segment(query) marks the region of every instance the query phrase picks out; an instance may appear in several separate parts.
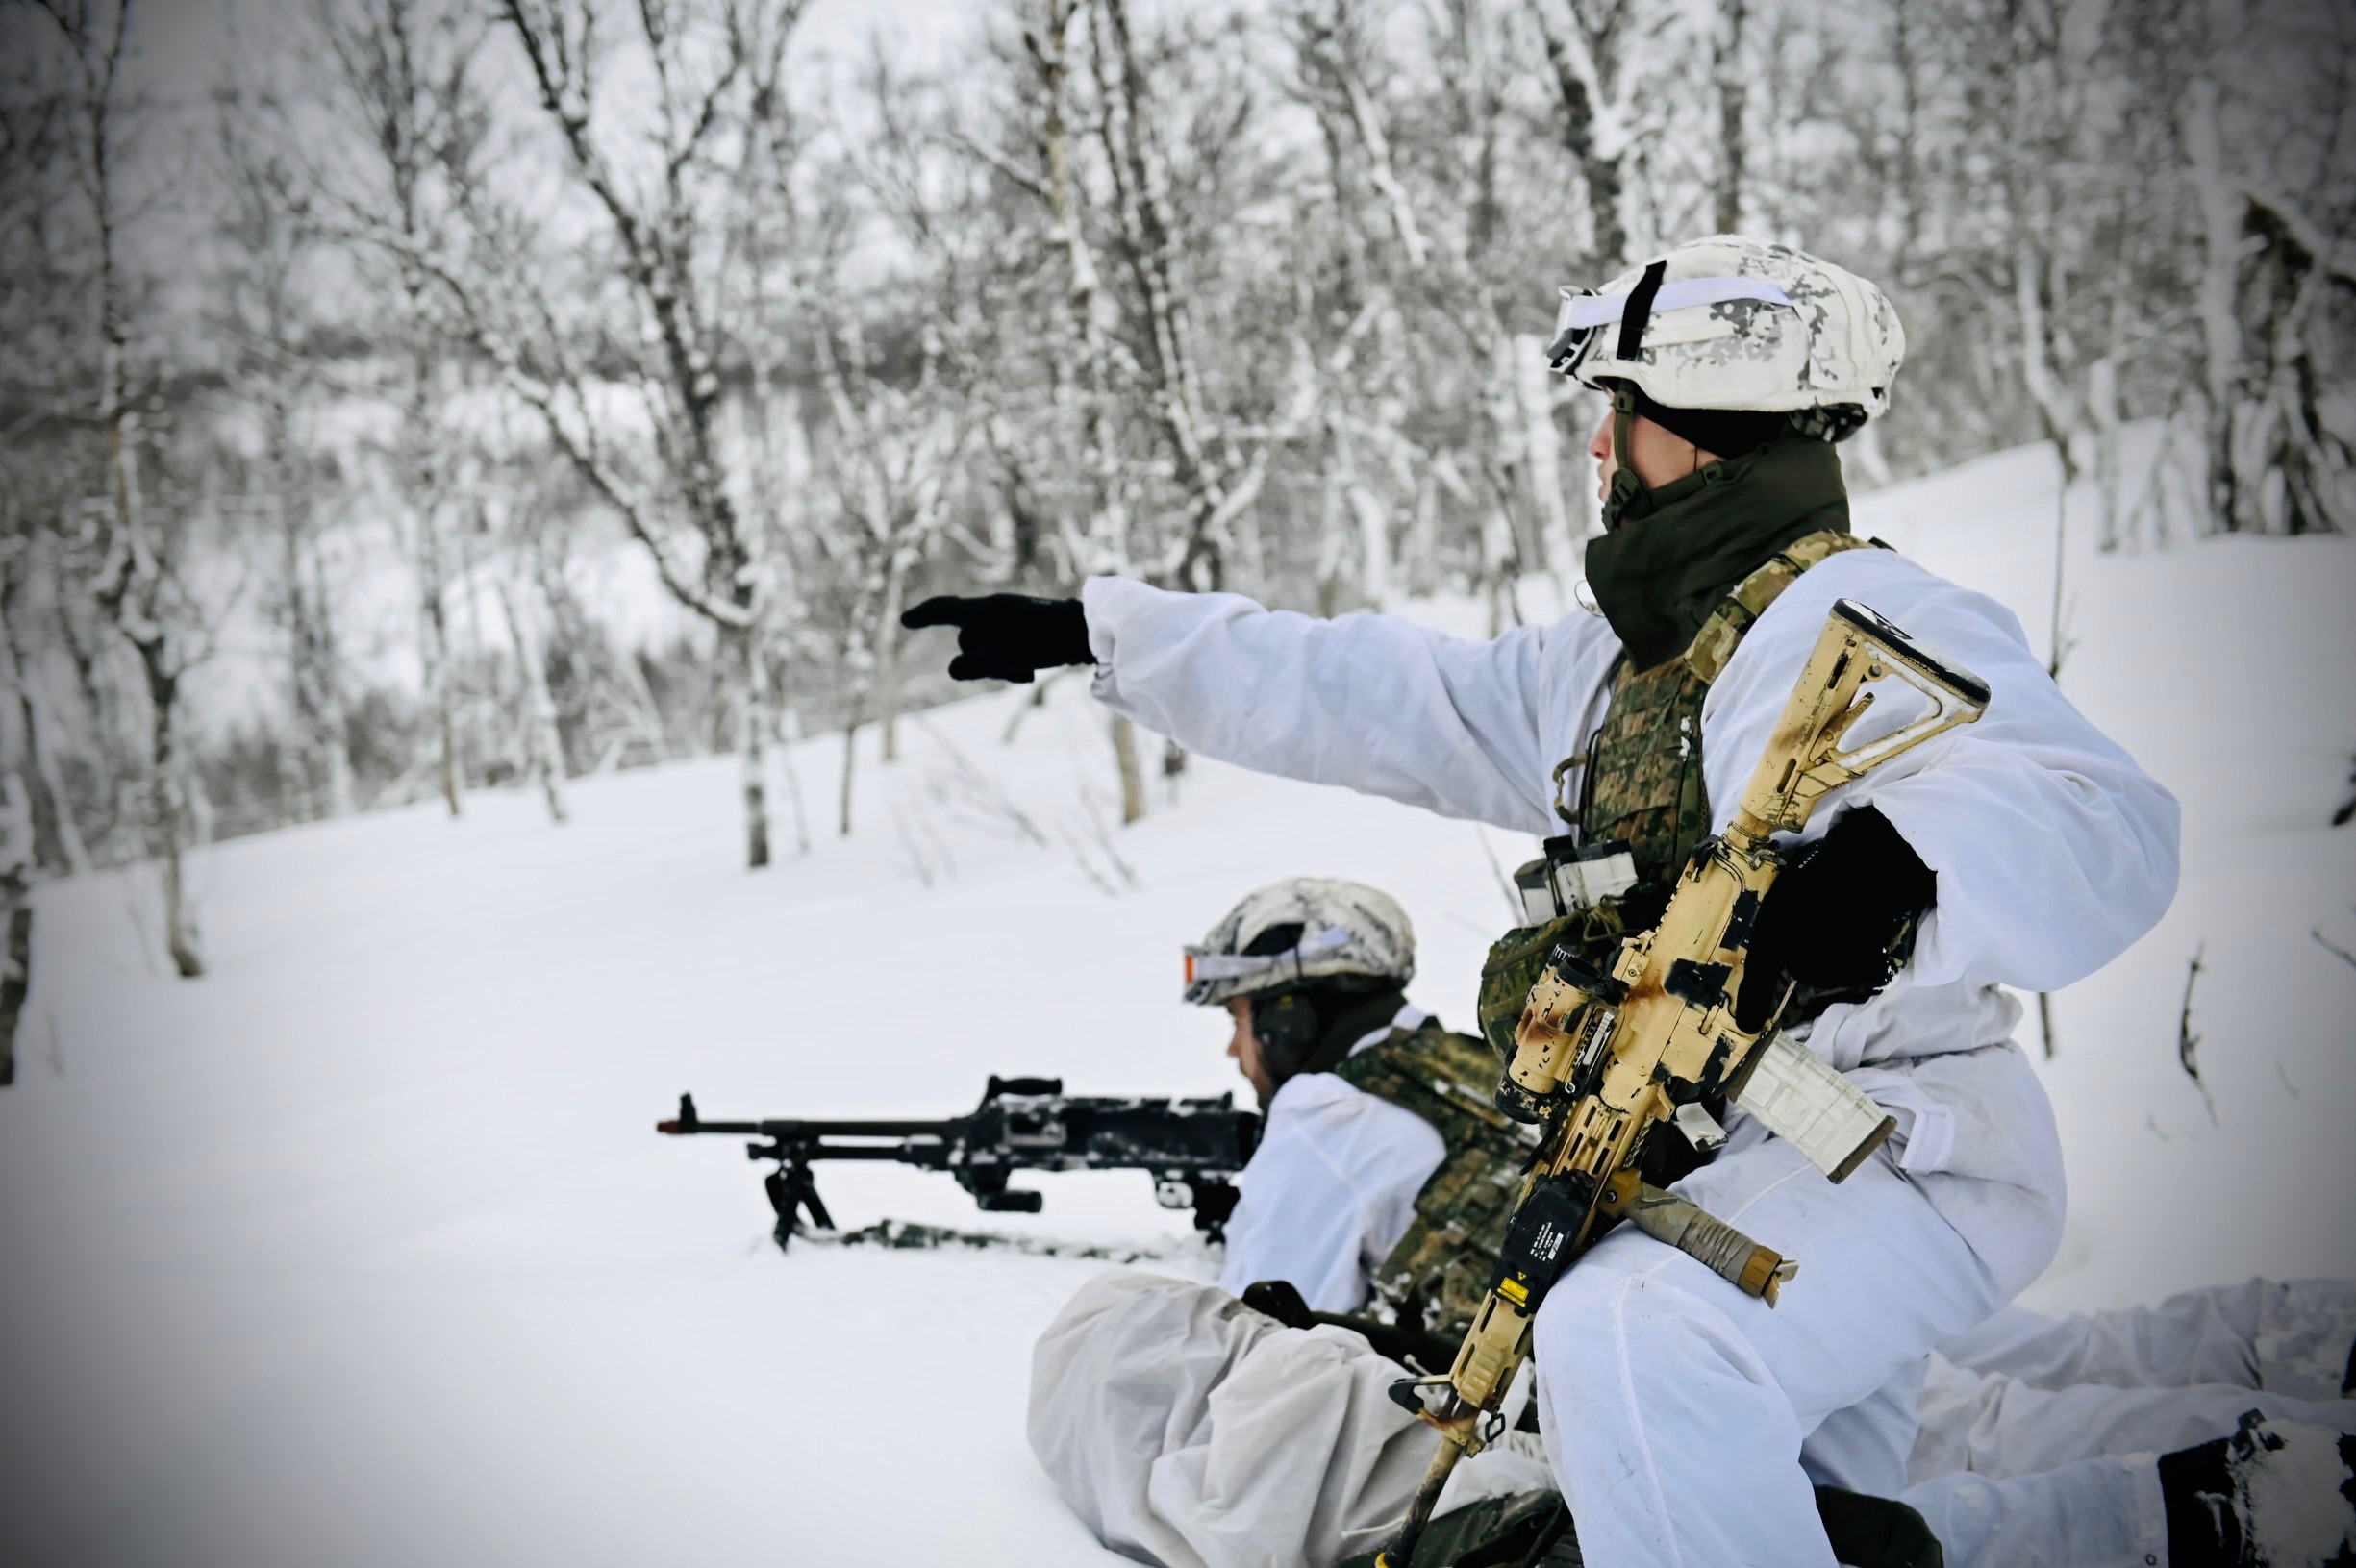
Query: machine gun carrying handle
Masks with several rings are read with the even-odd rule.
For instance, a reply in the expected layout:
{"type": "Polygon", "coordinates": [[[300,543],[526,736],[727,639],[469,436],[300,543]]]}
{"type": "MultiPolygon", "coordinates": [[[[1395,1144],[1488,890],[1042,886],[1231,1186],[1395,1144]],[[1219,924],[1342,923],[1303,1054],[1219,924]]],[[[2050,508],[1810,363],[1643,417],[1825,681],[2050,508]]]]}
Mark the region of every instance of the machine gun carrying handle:
{"type": "Polygon", "coordinates": [[[993,1073],[989,1079],[984,1098],[988,1100],[1006,1096],[1026,1097],[1062,1095],[1064,1087],[1061,1078],[1032,1077],[1002,1078],[993,1073]]]}

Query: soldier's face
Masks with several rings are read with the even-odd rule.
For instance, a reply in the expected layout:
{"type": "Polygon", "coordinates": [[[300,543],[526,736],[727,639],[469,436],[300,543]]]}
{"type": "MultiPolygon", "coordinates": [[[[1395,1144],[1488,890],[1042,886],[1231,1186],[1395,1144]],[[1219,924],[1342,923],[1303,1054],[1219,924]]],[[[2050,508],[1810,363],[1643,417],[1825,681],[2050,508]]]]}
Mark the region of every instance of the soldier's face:
{"type": "MultiPolygon", "coordinates": [[[[1630,466],[1647,489],[1657,488],[1692,474],[1715,458],[1646,417],[1638,414],[1631,419],[1628,440],[1630,466]]],[[[1587,446],[1587,454],[1598,463],[1596,495],[1600,501],[1608,496],[1610,483],[1618,466],[1612,435],[1613,415],[1608,409],[1587,446]]]]}
{"type": "Polygon", "coordinates": [[[1233,1020],[1233,1032],[1226,1052],[1236,1062],[1264,1106],[1272,1095],[1275,1083],[1266,1065],[1263,1048],[1253,1030],[1250,1001],[1242,998],[1231,998],[1224,1004],[1233,1020]]]}

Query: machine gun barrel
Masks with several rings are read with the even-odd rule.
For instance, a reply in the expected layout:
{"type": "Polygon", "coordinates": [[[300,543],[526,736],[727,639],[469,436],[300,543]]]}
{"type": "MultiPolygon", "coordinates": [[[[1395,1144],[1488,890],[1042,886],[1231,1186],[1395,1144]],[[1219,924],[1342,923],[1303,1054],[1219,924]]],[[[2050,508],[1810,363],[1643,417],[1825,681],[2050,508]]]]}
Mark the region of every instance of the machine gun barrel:
{"type": "Polygon", "coordinates": [[[970,1118],[871,1120],[770,1119],[758,1121],[706,1120],[698,1115],[691,1095],[683,1095],[678,1115],[657,1122],[657,1132],[671,1135],[712,1134],[760,1136],[786,1141],[838,1137],[900,1138],[928,1135],[950,1136],[963,1128],[970,1118]]]}
{"type": "Polygon", "coordinates": [[[1060,1079],[991,1077],[981,1104],[965,1115],[943,1119],[808,1119],[704,1120],[689,1095],[682,1095],[678,1114],[655,1125],[663,1135],[723,1134],[767,1140],[747,1144],[748,1157],[779,1162],[765,1183],[778,1219],[776,1238],[785,1247],[803,1210],[820,1228],[833,1228],[809,1168],[824,1160],[887,1161],[948,1172],[989,1212],[1038,1212],[1043,1199],[1038,1191],[1008,1187],[1009,1175],[1023,1170],[1140,1169],[1152,1176],[1163,1207],[1193,1208],[1197,1228],[1217,1240],[1238,1198],[1232,1182],[1257,1145],[1258,1114],[1234,1108],[1232,1095],[1190,1100],[1065,1096],[1060,1079]]]}

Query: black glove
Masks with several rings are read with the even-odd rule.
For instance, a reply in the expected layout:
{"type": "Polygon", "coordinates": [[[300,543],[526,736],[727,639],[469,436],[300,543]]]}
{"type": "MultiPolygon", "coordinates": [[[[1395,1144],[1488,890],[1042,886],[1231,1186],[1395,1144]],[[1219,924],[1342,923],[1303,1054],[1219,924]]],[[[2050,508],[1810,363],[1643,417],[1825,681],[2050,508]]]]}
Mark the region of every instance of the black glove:
{"type": "Polygon", "coordinates": [[[1920,1513],[1903,1503],[1821,1485],[1814,1488],[1817,1510],[1838,1562],[1865,1568],[1943,1568],[1943,1549],[1920,1513]]]}
{"type": "Polygon", "coordinates": [[[1291,1282],[1274,1279],[1247,1284],[1241,1298],[1242,1305],[1291,1329],[1307,1329],[1322,1324],[1336,1325],[1359,1333],[1377,1354],[1401,1364],[1426,1371],[1442,1370],[1452,1363],[1462,1344],[1456,1336],[1444,1337],[1405,1325],[1385,1323],[1360,1316],[1314,1312],[1291,1282]]]}
{"type": "Polygon", "coordinates": [[[1867,806],[1844,812],[1822,838],[1802,849],[1777,878],[1763,903],[1750,940],[1744,979],[1737,1003],[1736,1023],[1747,1033],[1762,1027],[1789,983],[1817,999],[1863,998],[1882,986],[1894,971],[1899,939],[1935,899],[1936,877],[1880,811],[1867,806]]]}
{"type": "Polygon", "coordinates": [[[1308,1329],[1318,1321],[1294,1284],[1285,1280],[1258,1281],[1246,1286],[1241,1298],[1245,1307],[1272,1318],[1288,1329],[1308,1329]]]}
{"type": "Polygon", "coordinates": [[[1040,668],[1093,662],[1082,603],[1076,599],[1051,599],[1022,594],[1002,593],[977,597],[935,596],[905,611],[900,618],[903,627],[913,630],[943,625],[958,628],[959,652],[947,671],[956,680],[996,679],[1028,684],[1040,668]]]}

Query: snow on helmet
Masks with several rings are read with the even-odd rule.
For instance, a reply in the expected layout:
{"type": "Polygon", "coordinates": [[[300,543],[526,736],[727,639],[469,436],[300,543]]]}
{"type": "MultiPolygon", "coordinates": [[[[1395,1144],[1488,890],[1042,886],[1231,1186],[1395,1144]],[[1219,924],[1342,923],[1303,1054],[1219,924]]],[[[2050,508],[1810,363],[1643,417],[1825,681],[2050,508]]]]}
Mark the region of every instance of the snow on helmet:
{"type": "Polygon", "coordinates": [[[1187,947],[1185,1002],[1212,1007],[1239,997],[1258,997],[1321,981],[1362,981],[1403,984],[1414,973],[1414,934],[1407,913],[1389,896],[1365,884],[1325,878],[1291,878],[1253,891],[1224,916],[1199,944],[1187,947]]]}
{"type": "Polygon", "coordinates": [[[1720,236],[1688,242],[1613,280],[1599,291],[1566,287],[1548,358],[1552,368],[1592,386],[1626,381],[1658,404],[1677,408],[1792,413],[1802,433],[1838,441],[1887,409],[1890,387],[1905,355],[1904,334],[1894,309],[1879,288],[1844,269],[1794,248],[1738,236],[1720,236]]]}

